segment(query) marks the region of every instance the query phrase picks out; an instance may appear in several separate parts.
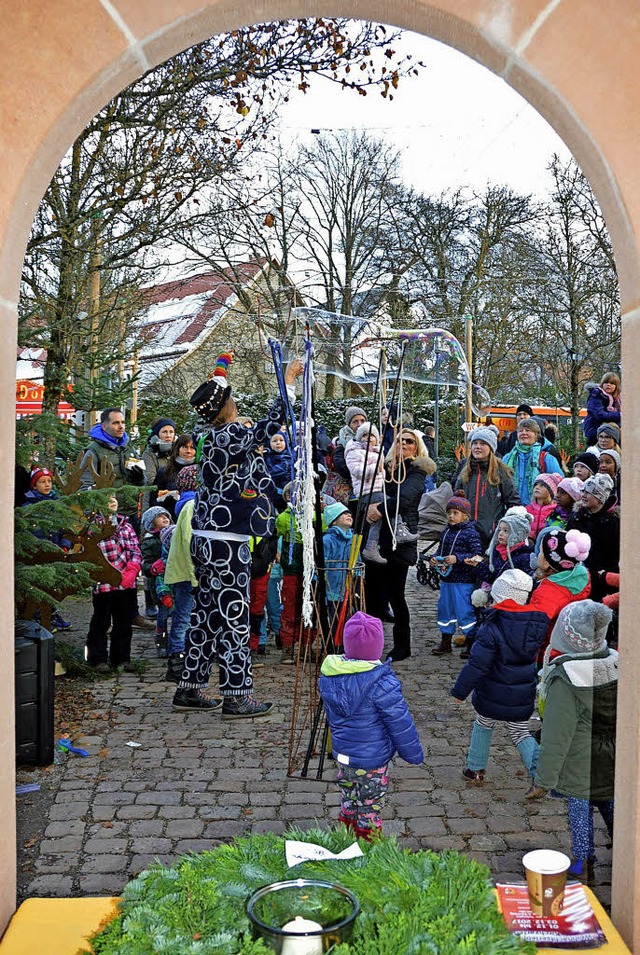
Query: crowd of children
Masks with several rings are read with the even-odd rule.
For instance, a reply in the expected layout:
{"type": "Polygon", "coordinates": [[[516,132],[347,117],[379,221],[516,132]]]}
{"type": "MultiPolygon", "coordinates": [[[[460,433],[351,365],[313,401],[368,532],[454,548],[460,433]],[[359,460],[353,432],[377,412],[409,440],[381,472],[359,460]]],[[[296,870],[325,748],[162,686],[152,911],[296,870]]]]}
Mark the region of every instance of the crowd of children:
{"type": "MultiPolygon", "coordinates": [[[[528,799],[557,794],[567,798],[576,876],[590,876],[593,864],[593,809],[597,807],[612,832],[617,660],[612,619],[618,606],[620,457],[620,379],[608,373],[590,393],[585,434],[591,445],[575,458],[571,473],[566,473],[534,417],[520,416],[516,437],[504,461],[498,455],[498,429],[483,424],[470,433],[470,452],[446,504],[446,524],[430,563],[439,580],[437,619],[440,641],[431,651],[436,657],[451,653],[457,631],[465,664],[450,693],[458,704],[471,696],[475,713],[463,776],[473,786],[491,781],[488,764],[493,733],[504,723],[529,777],[528,799]],[[540,741],[531,733],[529,722],[540,699],[545,703],[540,741]]],[[[384,509],[392,496],[386,483],[399,467],[419,481],[418,495],[432,487],[434,467],[411,471],[414,462],[427,455],[420,432],[401,426],[389,442],[395,409],[387,409],[380,429],[355,405],[333,442],[327,438],[321,450],[323,567],[332,650],[322,663],[319,685],[329,724],[341,798],[340,820],[366,839],[380,829],[390,759],[396,753],[413,764],[423,760],[419,738],[391,665],[411,654],[384,655],[383,613],[341,615],[350,579],[390,560],[398,545],[409,547],[407,565],[414,563],[416,530],[399,509],[393,520],[384,509]],[[361,556],[354,547],[354,525],[365,532],[361,556]],[[393,550],[380,551],[380,528],[393,540],[393,550]],[[337,620],[347,618],[340,634],[337,620]]],[[[178,684],[174,709],[219,708],[191,697],[184,675],[202,570],[194,566],[194,509],[203,507],[202,464],[194,463],[198,438],[176,434],[173,421],[159,418],[151,431],[160,494],[147,493],[138,534],[112,495],[106,520],[115,531],[99,543],[106,560],[121,574],[121,582],[96,584],[86,650],[88,663],[104,674],[120,666],[131,670],[132,621],[138,612],[136,590],[140,573],[146,578],[157,653],[167,659],[166,680],[178,684]]],[[[313,642],[317,634],[302,629],[303,560],[301,531],[291,501],[294,453],[288,432],[273,415],[259,444],[254,422],[232,417],[236,444],[260,456],[260,493],[271,497],[278,517],[227,536],[249,552],[247,652],[255,669],[267,651],[267,620],[284,665],[296,663],[301,638],[313,642]]],[[[33,470],[27,504],[54,497],[53,477],[44,467],[33,470]]],[[[262,716],[272,704],[243,703],[232,715],[262,716]]],[[[216,540],[217,529],[198,530],[198,551],[216,540]]],[[[250,507],[250,493],[244,488],[242,508],[250,507]]]]}

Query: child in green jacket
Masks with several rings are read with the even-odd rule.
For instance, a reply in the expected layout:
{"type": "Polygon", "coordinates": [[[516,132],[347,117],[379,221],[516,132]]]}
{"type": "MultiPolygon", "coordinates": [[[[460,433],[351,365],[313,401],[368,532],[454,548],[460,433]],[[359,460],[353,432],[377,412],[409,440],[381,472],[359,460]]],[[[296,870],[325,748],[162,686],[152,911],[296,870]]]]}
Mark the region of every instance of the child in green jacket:
{"type": "Polygon", "coordinates": [[[536,788],[528,794],[528,798],[541,798],[549,791],[566,797],[571,834],[573,860],[569,873],[586,881],[592,881],[595,859],[594,836],[594,808],[598,809],[612,839],[618,667],[618,653],[607,646],[606,635],[612,613],[608,607],[589,599],[568,604],[560,613],[552,634],[541,677],[541,695],[544,700],[544,718],[536,778],[536,788]]]}

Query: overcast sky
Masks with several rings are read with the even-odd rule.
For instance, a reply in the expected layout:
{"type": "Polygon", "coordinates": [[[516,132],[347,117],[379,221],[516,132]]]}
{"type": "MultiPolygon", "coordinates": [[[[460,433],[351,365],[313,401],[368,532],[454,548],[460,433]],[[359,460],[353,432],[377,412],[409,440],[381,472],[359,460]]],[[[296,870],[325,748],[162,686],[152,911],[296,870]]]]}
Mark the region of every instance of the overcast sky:
{"type": "Polygon", "coordinates": [[[487,183],[503,183],[522,193],[544,194],[548,182],[545,169],[554,151],[568,159],[569,151],[546,121],[498,76],[456,50],[418,34],[406,34],[403,46],[427,66],[418,76],[403,80],[391,104],[376,92],[370,92],[366,98],[319,80],[306,95],[296,94],[283,110],[281,125],[283,139],[307,137],[312,127],[322,129],[365,128],[394,142],[402,150],[404,176],[408,184],[431,194],[467,186],[476,191],[483,189],[487,183]]]}

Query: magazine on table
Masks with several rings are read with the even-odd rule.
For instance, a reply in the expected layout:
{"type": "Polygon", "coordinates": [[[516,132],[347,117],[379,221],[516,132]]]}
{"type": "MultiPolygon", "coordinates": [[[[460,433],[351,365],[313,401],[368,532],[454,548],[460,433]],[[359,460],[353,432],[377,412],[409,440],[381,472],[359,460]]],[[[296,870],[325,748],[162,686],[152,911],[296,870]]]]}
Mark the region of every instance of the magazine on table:
{"type": "Polygon", "coordinates": [[[607,940],[584,890],[582,883],[570,883],[566,886],[562,912],[558,916],[544,917],[533,914],[530,908],[527,885],[519,883],[497,883],[496,888],[500,907],[508,929],[526,941],[530,941],[545,947],[570,948],[579,948],[598,947],[605,944],[607,940]]]}

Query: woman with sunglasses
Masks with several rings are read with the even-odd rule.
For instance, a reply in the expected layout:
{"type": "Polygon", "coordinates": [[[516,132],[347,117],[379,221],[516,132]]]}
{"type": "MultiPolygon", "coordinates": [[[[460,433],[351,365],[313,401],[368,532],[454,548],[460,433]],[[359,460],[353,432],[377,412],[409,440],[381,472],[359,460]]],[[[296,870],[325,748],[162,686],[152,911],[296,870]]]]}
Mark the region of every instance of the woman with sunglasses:
{"type": "Polygon", "coordinates": [[[387,455],[384,488],[385,501],[368,506],[366,518],[368,524],[382,521],[379,540],[380,552],[387,561],[386,565],[368,564],[365,575],[365,590],[368,613],[383,620],[389,602],[394,614],[393,647],[387,658],[396,663],[411,656],[411,643],[410,616],[405,594],[408,569],[417,563],[417,546],[418,508],[423,492],[425,476],[435,473],[436,464],[429,456],[421,436],[413,429],[403,428],[387,455]]]}

